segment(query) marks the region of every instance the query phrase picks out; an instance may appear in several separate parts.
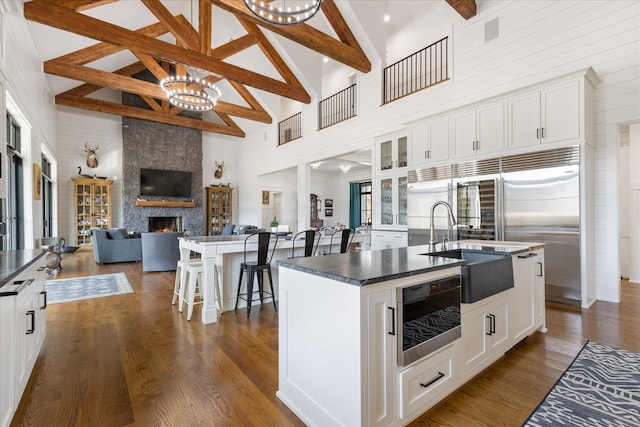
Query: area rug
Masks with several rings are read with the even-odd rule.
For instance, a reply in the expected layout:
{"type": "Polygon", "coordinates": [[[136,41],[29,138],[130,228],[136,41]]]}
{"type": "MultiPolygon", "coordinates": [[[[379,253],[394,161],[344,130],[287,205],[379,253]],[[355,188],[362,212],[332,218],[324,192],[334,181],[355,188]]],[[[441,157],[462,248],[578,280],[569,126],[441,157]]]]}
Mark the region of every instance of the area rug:
{"type": "Polygon", "coordinates": [[[124,294],[134,292],[126,277],[126,273],[117,273],[113,274],[107,274],[81,277],[66,279],[46,280],[47,300],[49,304],[61,303],[124,294]]]}
{"type": "Polygon", "coordinates": [[[528,427],[543,426],[640,426],[640,353],[617,349],[604,344],[587,342],[575,359],[544,399],[523,425],[528,427]]]}

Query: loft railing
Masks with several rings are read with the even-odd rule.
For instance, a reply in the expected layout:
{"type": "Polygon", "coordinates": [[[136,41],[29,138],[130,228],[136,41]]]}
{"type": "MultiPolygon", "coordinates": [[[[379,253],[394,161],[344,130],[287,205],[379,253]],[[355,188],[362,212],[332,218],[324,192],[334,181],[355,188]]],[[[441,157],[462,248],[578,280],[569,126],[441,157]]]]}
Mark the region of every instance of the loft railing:
{"type": "Polygon", "coordinates": [[[384,69],[383,78],[383,104],[390,102],[449,79],[448,70],[448,36],[389,66],[384,69]]]}
{"type": "Polygon", "coordinates": [[[289,142],[302,137],[302,111],[278,123],[279,135],[278,145],[282,145],[289,142]]]}
{"type": "Polygon", "coordinates": [[[347,88],[319,102],[319,110],[318,125],[320,130],[340,122],[348,119],[357,115],[356,106],[356,83],[347,88]]]}

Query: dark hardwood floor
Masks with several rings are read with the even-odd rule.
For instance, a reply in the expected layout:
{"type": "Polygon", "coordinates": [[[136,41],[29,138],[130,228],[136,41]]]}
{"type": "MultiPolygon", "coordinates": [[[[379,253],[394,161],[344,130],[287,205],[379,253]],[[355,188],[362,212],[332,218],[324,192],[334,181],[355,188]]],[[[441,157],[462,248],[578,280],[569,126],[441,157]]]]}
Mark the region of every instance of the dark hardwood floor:
{"type": "MultiPolygon", "coordinates": [[[[171,303],[174,273],[143,273],[141,263],[123,263],[100,266],[94,263],[90,250],[64,255],[62,278],[124,271],[135,292],[130,294],[52,305],[47,308],[47,338],[11,426],[296,426],[304,424],[274,395],[278,388],[277,315],[272,306],[256,307],[248,320],[244,311],[226,312],[216,324],[202,325],[198,306],[190,322],[171,303]]],[[[415,426],[520,426],[572,361],[587,339],[640,352],[640,286],[622,282],[623,302],[619,304],[598,302],[588,310],[553,304],[547,304],[547,334],[533,333],[490,367],[411,424],[415,426]]]]}

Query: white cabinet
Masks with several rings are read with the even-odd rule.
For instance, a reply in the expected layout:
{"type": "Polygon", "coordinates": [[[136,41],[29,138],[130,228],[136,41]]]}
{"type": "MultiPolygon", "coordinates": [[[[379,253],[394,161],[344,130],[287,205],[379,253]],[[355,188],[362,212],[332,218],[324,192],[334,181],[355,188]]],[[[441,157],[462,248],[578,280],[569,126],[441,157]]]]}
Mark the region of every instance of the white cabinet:
{"type": "Polygon", "coordinates": [[[406,133],[395,133],[376,139],[376,165],[374,169],[374,175],[372,192],[373,204],[373,227],[377,229],[396,230],[406,230],[407,224],[407,140],[406,133]]]}
{"type": "Polygon", "coordinates": [[[465,378],[470,378],[497,359],[510,347],[509,322],[509,298],[511,289],[472,304],[463,304],[461,316],[462,332],[462,370],[465,378]]]}
{"type": "Polygon", "coordinates": [[[0,318],[2,326],[0,333],[0,343],[3,353],[2,362],[0,366],[0,426],[8,426],[21,398],[42,346],[46,332],[46,309],[45,272],[44,257],[40,256],[36,261],[26,268],[8,283],[3,286],[0,293],[0,318]]]}
{"type": "Polygon", "coordinates": [[[449,159],[449,143],[450,129],[449,116],[434,119],[424,123],[420,123],[410,128],[409,155],[409,165],[413,166],[428,163],[433,163],[449,159]]]}
{"type": "Polygon", "coordinates": [[[451,119],[452,123],[452,138],[453,156],[459,158],[491,153],[500,151],[504,149],[505,131],[505,109],[503,100],[481,106],[452,115],[451,119]]]}
{"type": "Polygon", "coordinates": [[[390,232],[386,231],[372,230],[371,233],[371,249],[375,250],[378,249],[384,249],[406,247],[408,246],[408,232],[390,232]]]}
{"type": "Polygon", "coordinates": [[[367,385],[367,395],[368,421],[365,425],[372,426],[386,426],[392,423],[394,419],[394,389],[393,385],[394,373],[394,356],[396,352],[397,338],[395,334],[396,329],[394,324],[395,318],[393,293],[390,288],[366,295],[366,306],[367,326],[366,333],[368,357],[366,359],[367,385]]]}
{"type": "Polygon", "coordinates": [[[440,350],[399,373],[399,399],[400,403],[399,412],[400,419],[406,419],[422,413],[426,407],[431,407],[457,386],[457,355],[460,349],[460,342],[457,341],[440,350]]]}
{"type": "Polygon", "coordinates": [[[408,139],[405,132],[400,132],[387,135],[376,139],[376,168],[378,172],[385,173],[394,173],[400,169],[406,171],[408,156],[408,139]]]}
{"type": "Polygon", "coordinates": [[[509,148],[527,147],[547,143],[576,140],[584,138],[580,94],[580,83],[577,79],[546,88],[518,95],[508,99],[508,122],[509,148]]]}
{"type": "Polygon", "coordinates": [[[544,304],[544,250],[540,249],[512,256],[514,276],[514,289],[512,295],[510,317],[511,334],[514,344],[533,333],[538,328],[544,330],[545,319],[544,304]]]}

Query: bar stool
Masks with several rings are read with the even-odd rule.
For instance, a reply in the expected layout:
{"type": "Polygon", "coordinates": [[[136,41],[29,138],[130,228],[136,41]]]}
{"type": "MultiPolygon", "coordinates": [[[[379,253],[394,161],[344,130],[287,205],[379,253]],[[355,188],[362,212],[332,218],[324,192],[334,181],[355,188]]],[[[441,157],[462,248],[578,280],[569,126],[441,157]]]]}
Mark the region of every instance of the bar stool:
{"type": "MultiPolygon", "coordinates": [[[[189,321],[192,317],[194,305],[203,303],[204,288],[203,275],[203,265],[201,261],[200,263],[188,263],[184,266],[186,289],[182,293],[182,297],[180,300],[179,311],[183,312],[183,304],[187,303],[187,320],[189,321]],[[196,296],[200,298],[199,302],[194,300],[196,296]]],[[[184,284],[180,289],[184,289],[184,284]]]]}
{"type": "Polygon", "coordinates": [[[172,301],[172,305],[175,305],[176,300],[181,301],[184,299],[184,294],[186,286],[186,271],[185,267],[189,264],[202,264],[202,260],[198,259],[192,260],[178,260],[176,270],[175,276],[174,289],[172,301]]]}
{"type": "Polygon", "coordinates": [[[334,236],[339,235],[341,239],[340,242],[340,253],[346,253],[350,246],[355,233],[353,229],[346,228],[332,234],[330,244],[329,251],[330,255],[333,252],[334,236]]]}
{"type": "Polygon", "coordinates": [[[249,316],[253,299],[253,291],[254,275],[257,275],[258,283],[259,301],[263,303],[265,293],[272,298],[275,310],[277,310],[270,263],[274,254],[278,240],[277,233],[261,232],[250,235],[246,238],[244,244],[244,260],[241,264],[240,276],[239,277],[235,309],[238,309],[238,303],[240,299],[245,299],[247,303],[247,316],[249,316]],[[257,259],[254,261],[247,261],[247,244],[257,239],[257,259]],[[264,292],[264,270],[268,275],[270,286],[270,293],[264,292]],[[247,290],[246,294],[241,294],[242,279],[245,272],[247,273],[247,290]]]}
{"type": "Polygon", "coordinates": [[[296,242],[300,240],[304,237],[304,257],[314,256],[317,250],[317,247],[320,240],[321,236],[320,232],[312,229],[308,229],[300,232],[296,234],[293,238],[292,243],[292,251],[291,258],[296,258],[296,242]]]}

